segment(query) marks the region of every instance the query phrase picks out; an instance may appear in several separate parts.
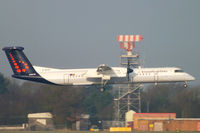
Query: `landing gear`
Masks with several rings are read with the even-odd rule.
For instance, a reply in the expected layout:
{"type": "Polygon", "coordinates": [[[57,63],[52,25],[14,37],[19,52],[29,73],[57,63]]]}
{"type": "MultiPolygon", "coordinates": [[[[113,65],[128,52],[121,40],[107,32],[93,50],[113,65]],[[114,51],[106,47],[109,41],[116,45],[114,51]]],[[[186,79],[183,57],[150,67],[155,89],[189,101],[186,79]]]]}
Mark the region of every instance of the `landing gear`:
{"type": "Polygon", "coordinates": [[[184,83],[184,87],[186,88],[188,86],[186,80],[184,83]]]}
{"type": "Polygon", "coordinates": [[[100,91],[103,92],[105,91],[105,88],[104,88],[108,81],[109,80],[103,80],[102,78],[101,82],[101,86],[100,91]]]}
{"type": "MultiPolygon", "coordinates": [[[[107,84],[111,77],[109,76],[111,75],[107,75],[101,74],[102,76],[101,75],[101,80],[100,84],[101,86],[100,91],[103,92],[105,91],[105,85],[107,84]]],[[[100,70],[99,69],[99,71],[100,71],[100,70]]]]}
{"type": "Polygon", "coordinates": [[[103,91],[105,90],[103,86],[101,89],[100,87],[100,91],[103,92],[105,92],[103,91]]]}

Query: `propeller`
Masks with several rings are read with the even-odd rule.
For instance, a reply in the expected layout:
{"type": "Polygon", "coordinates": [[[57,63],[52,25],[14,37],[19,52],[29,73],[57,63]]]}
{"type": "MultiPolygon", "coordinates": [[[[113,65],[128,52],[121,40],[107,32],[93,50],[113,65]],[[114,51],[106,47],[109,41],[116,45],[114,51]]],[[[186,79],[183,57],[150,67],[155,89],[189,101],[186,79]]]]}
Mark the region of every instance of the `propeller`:
{"type": "Polygon", "coordinates": [[[127,78],[129,82],[130,78],[130,75],[129,74],[133,72],[133,69],[130,68],[131,64],[130,66],[130,60],[128,58],[127,63],[127,78]]]}

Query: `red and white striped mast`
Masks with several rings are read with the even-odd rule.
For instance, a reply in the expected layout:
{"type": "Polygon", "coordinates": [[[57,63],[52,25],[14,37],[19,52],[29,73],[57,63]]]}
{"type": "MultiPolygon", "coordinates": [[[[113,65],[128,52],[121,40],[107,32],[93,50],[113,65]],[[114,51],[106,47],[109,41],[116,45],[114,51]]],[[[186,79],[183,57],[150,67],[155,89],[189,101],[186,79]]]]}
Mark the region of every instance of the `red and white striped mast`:
{"type": "Polygon", "coordinates": [[[125,49],[127,51],[127,55],[132,55],[132,51],[134,47],[135,49],[135,42],[141,42],[143,38],[142,35],[118,35],[117,37],[117,41],[120,42],[120,48],[125,49]]]}
{"type": "MultiPolygon", "coordinates": [[[[140,90],[141,85],[136,83],[133,85],[130,84],[130,81],[127,86],[122,86],[124,87],[119,86],[119,91],[118,98],[115,99],[115,103],[116,107],[115,109],[116,115],[116,119],[119,120],[124,116],[124,112],[127,112],[131,110],[129,109],[133,109],[136,111],[141,112],[141,103],[140,90]],[[124,101],[128,100],[127,101],[127,102],[124,101]]],[[[129,75],[132,71],[131,70],[138,67],[139,63],[138,64],[139,55],[136,53],[132,53],[132,51],[135,47],[135,43],[137,42],[141,42],[143,38],[142,35],[118,35],[117,38],[117,40],[120,44],[120,48],[126,50],[127,54],[125,55],[122,54],[120,57],[120,63],[123,67],[127,67],[127,78],[128,82],[130,79],[129,75]]]]}

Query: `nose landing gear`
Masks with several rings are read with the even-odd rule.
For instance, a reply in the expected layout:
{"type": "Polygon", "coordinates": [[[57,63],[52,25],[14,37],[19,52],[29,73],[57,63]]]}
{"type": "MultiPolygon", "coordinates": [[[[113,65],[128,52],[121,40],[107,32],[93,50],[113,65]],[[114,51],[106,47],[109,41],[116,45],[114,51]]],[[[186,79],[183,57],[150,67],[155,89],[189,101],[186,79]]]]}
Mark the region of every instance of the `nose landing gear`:
{"type": "Polygon", "coordinates": [[[186,80],[184,83],[184,87],[187,88],[188,86],[186,80]]]}

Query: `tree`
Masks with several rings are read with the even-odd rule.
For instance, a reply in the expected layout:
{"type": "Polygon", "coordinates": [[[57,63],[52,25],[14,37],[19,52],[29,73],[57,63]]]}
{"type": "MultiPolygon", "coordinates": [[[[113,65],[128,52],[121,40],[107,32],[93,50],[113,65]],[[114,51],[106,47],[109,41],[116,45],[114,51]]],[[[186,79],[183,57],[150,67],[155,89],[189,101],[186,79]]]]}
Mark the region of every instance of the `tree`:
{"type": "Polygon", "coordinates": [[[177,115],[177,117],[200,117],[200,112],[199,114],[200,106],[200,94],[199,87],[184,88],[182,85],[183,84],[163,84],[165,85],[151,86],[147,88],[142,93],[142,111],[145,112],[161,112],[159,113],[169,112],[176,113],[177,115]]]}
{"type": "Polygon", "coordinates": [[[96,121],[104,119],[111,119],[113,114],[113,107],[112,105],[113,97],[107,88],[106,91],[102,93],[95,87],[91,87],[86,89],[85,90],[85,96],[83,98],[82,102],[84,107],[84,111],[89,114],[90,114],[91,120],[92,118],[94,122],[96,119],[96,121]]]}
{"type": "Polygon", "coordinates": [[[4,77],[2,73],[0,73],[0,94],[4,94],[8,89],[9,80],[4,77]]]}
{"type": "Polygon", "coordinates": [[[53,111],[53,113],[55,117],[54,119],[56,124],[67,124],[69,128],[72,124],[77,118],[77,116],[81,116],[79,115],[83,113],[82,103],[83,91],[85,89],[81,88],[77,88],[71,87],[72,88],[65,87],[61,87],[62,91],[62,94],[58,97],[60,97],[57,102],[54,106],[53,111]]]}

